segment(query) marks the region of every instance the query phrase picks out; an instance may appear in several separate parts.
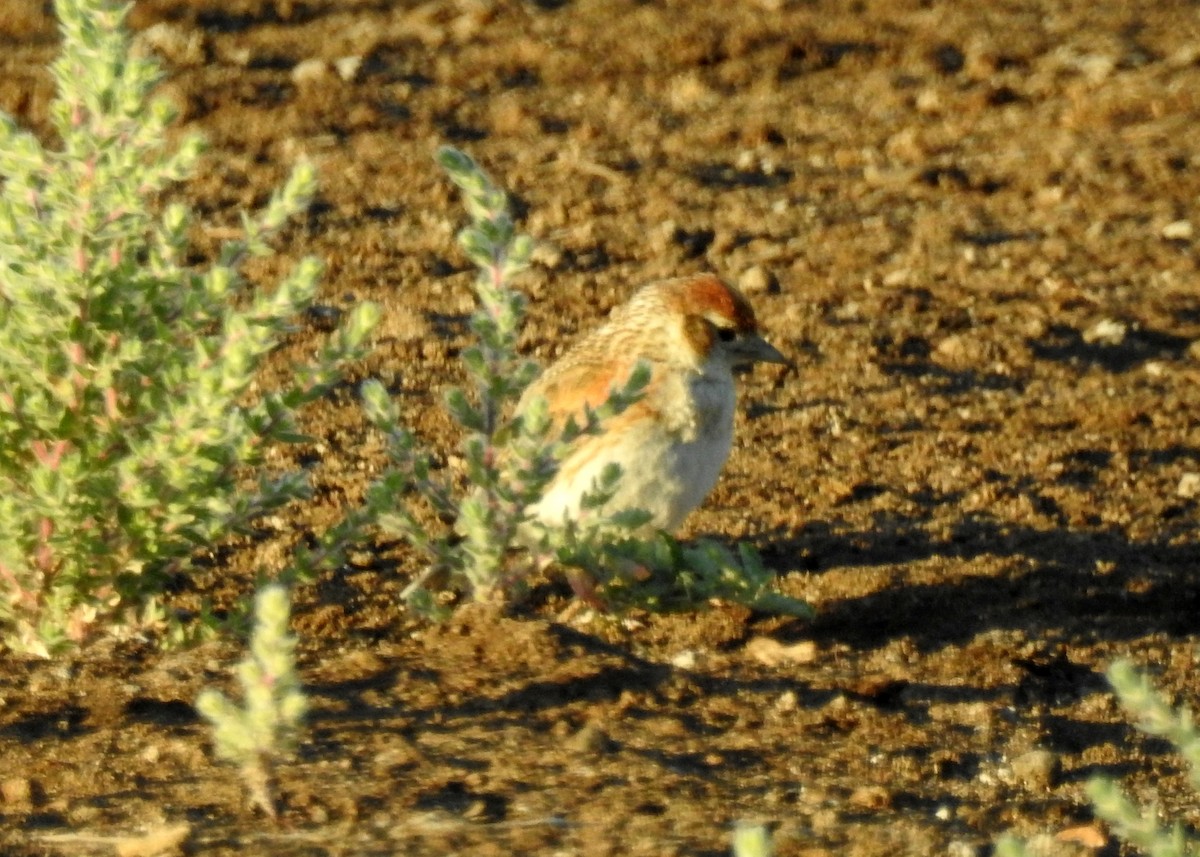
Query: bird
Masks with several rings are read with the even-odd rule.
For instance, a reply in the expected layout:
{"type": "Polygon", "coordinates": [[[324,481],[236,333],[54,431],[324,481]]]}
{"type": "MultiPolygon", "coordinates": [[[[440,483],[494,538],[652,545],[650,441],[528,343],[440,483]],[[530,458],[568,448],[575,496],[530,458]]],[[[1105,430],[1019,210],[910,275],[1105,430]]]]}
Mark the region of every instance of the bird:
{"type": "Polygon", "coordinates": [[[737,387],[734,374],[760,363],[795,365],[763,337],[748,299],[737,289],[711,272],[651,282],[637,290],[628,301],[613,310],[606,322],[574,344],[524,391],[514,413],[526,413],[536,399],[544,398],[552,428],[559,429],[573,419],[582,426],[587,410],[602,406],[613,388],[622,386],[641,360],[651,369],[642,397],[623,412],[602,421],[597,432],[581,434],[570,446],[540,498],[526,510],[528,519],[554,529],[580,519],[584,499],[608,464],[618,464],[622,472],[614,493],[601,511],[604,516],[640,508],[649,518],[635,533],[675,532],[712,490],[732,449],[737,387]]]}

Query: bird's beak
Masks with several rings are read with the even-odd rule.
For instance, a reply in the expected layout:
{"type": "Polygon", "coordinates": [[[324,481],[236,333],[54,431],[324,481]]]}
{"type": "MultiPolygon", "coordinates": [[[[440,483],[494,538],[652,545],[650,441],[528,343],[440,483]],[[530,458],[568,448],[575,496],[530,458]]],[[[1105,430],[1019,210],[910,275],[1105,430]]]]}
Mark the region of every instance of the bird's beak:
{"type": "Polygon", "coordinates": [[[774,363],[784,365],[792,369],[796,368],[795,364],[761,336],[756,334],[742,339],[738,344],[737,353],[742,362],[748,365],[757,362],[774,363]]]}

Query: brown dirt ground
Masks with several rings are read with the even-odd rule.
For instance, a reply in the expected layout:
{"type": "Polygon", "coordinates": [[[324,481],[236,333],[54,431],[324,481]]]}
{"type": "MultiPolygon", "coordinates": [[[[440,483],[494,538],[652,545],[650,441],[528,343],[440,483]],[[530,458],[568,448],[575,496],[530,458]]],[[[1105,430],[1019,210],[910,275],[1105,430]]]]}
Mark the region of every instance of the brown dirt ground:
{"type": "MultiPolygon", "coordinates": [[[[1084,782],[1105,773],[1193,827],[1200,817],[1178,758],[1132,728],[1106,689],[1102,670],[1118,654],[1135,657],[1176,700],[1195,700],[1200,558],[1195,475],[1200,469],[1200,302],[1196,286],[1200,187],[1200,20],[1194,3],[743,0],[739,3],[443,0],[142,0],[130,19],[163,56],[185,125],[207,134],[214,152],[186,192],[201,216],[200,252],[247,207],[260,205],[301,153],[319,162],[324,187],[311,215],[255,273],[267,283],[302,252],[328,260],[323,302],[339,308],[370,298],[387,311],[376,351],[360,370],[393,385],[412,425],[448,456],[455,446],[438,394],[457,378],[471,276],[452,239],[463,209],[430,157],[442,141],[466,147],[514,194],[523,228],[544,243],[521,285],[531,296],[528,348],[545,360],[645,280],[708,268],[747,285],[771,338],[802,365],[798,377],[761,370],[745,387],[736,449],[718,488],[688,530],[756,544],[820,616],[809,625],[719,605],[706,614],[645,618],[634,628],[559,622],[554,598],[507,619],[474,615],[434,628],[405,615],[396,595],[418,567],[404,552],[383,551],[299,591],[296,620],[314,712],[298,761],[281,771],[282,821],[273,826],[247,808],[234,773],[217,763],[191,705],[203,685],[224,685],[241,645],[232,641],[164,655],[147,646],[100,646],[64,663],[0,663],[0,750],[8,799],[0,802],[0,847],[13,856],[110,853],[119,838],[181,821],[192,825],[187,847],[198,854],[725,854],[735,819],[771,822],[780,855],[986,854],[1000,832],[1053,833],[1090,822],[1084,782]],[[761,641],[815,644],[808,658],[778,661],[761,641]],[[341,57],[362,58],[349,81],[329,69],[341,57]]],[[[295,458],[313,471],[318,499],[272,521],[262,541],[220,554],[177,595],[184,606],[206,594],[224,603],[248,593],[254,569],[277,570],[291,545],[353,502],[384,457],[348,393],[309,415],[320,444],[295,458]]],[[[43,128],[55,26],[36,0],[15,0],[0,9],[0,106],[43,128]]],[[[323,334],[313,326],[278,354],[277,369],[311,352],[323,334]]]]}

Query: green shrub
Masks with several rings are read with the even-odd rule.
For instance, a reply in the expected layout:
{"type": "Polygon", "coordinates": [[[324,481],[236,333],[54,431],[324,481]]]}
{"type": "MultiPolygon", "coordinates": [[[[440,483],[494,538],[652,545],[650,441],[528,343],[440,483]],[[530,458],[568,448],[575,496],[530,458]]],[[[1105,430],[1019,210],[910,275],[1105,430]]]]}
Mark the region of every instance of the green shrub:
{"type": "MultiPolygon", "coordinates": [[[[1193,722],[1192,712],[1188,708],[1173,709],[1149,679],[1128,660],[1121,658],[1112,664],[1107,673],[1109,681],[1124,707],[1138,719],[1138,728],[1149,735],[1167,739],[1189,765],[1188,776],[1193,792],[1200,797],[1200,733],[1193,722]]],[[[1140,809],[1127,797],[1118,784],[1108,778],[1095,777],[1087,785],[1087,791],[1097,817],[1111,824],[1118,839],[1153,857],[1194,857],[1200,854],[1200,839],[1187,835],[1179,821],[1167,827],[1160,823],[1156,808],[1140,809]]],[[[997,843],[996,854],[1000,857],[1026,857],[1030,850],[1014,837],[1007,836],[997,843]]]]}
{"type": "Polygon", "coordinates": [[[272,770],[275,763],[293,753],[308,705],[295,668],[295,638],[288,633],[289,603],[287,590],[281,585],[267,585],[256,596],[250,655],[237,666],[236,673],[242,690],[243,706],[239,707],[218,691],[206,688],[197,698],[196,709],[212,724],[214,747],[218,758],[237,764],[248,789],[252,803],[271,817],[275,817],[275,804],[272,792],[272,770]]]}
{"type": "Polygon", "coordinates": [[[732,839],[731,848],[733,857],[771,857],[774,853],[774,845],[770,829],[766,825],[745,821],[739,821],[735,823],[732,839]]]}
{"type": "Polygon", "coordinates": [[[249,290],[238,271],[247,256],[271,253],[267,241],[308,204],[315,190],[314,169],[302,163],[258,216],[244,218],[245,238],[224,243],[213,266],[201,272],[185,266],[189,212],[182,204],[161,201],[172,185],[196,171],[203,145],[188,135],[173,152],[165,143],[173,112],[168,102],[150,95],[159,75],[153,61],[133,56],[123,24],[125,8],[105,0],[58,0],[63,46],[52,70],[58,93],[50,108],[51,140],[45,144],[0,113],[0,507],[0,637],[10,649],[47,656],[77,643],[102,625],[126,630],[163,623],[158,598],[166,581],[194,552],[246,526],[252,519],[306,493],[307,481],[299,472],[267,476],[262,466],[271,445],[298,440],[296,409],[328,392],[340,363],[359,354],[377,312],[372,306],[358,307],[311,366],[300,367],[287,388],[253,397],[252,386],[263,358],[284,338],[294,317],[313,302],[321,264],[307,257],[270,293],[249,290]]]}
{"type": "MultiPolygon", "coordinates": [[[[452,388],[445,397],[446,408],[464,431],[463,451],[467,485],[463,492],[433,470],[431,458],[401,421],[398,408],[378,381],[365,383],[362,392],[367,414],[386,437],[394,467],[368,489],[366,502],[372,517],[390,534],[403,538],[423,554],[428,566],[405,594],[411,604],[422,612],[438,614],[435,594],[446,587],[465,591],[481,602],[510,593],[521,585],[523,568],[513,575],[509,553],[520,544],[520,530],[527,520],[523,510],[535,501],[555,474],[562,449],[580,430],[573,426],[559,439],[548,438],[549,420],[545,407],[532,409],[525,417],[506,421],[503,415],[538,373],[537,364],[516,354],[516,344],[524,309],[524,296],[510,286],[511,277],[526,267],[532,243],[528,237],[516,234],[505,196],[466,154],[445,146],[438,153],[438,161],[462,191],[473,224],[460,232],[459,242],[480,271],[473,284],[479,303],[469,325],[478,342],[463,350],[462,360],[474,389],[452,388]],[[428,503],[433,516],[454,524],[439,531],[430,528],[405,496],[414,494],[428,503]]],[[[591,419],[592,424],[634,402],[649,376],[644,366],[591,419]]]]}

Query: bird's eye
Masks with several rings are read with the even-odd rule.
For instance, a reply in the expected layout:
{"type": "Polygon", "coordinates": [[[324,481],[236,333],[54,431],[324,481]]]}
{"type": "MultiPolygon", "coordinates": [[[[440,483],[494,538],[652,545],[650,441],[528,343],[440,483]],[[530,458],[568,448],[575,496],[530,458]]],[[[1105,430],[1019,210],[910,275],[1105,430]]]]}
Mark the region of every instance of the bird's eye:
{"type": "Polygon", "coordinates": [[[735,340],[737,336],[737,333],[735,329],[728,327],[718,327],[717,332],[718,338],[723,342],[731,342],[735,340]]]}

